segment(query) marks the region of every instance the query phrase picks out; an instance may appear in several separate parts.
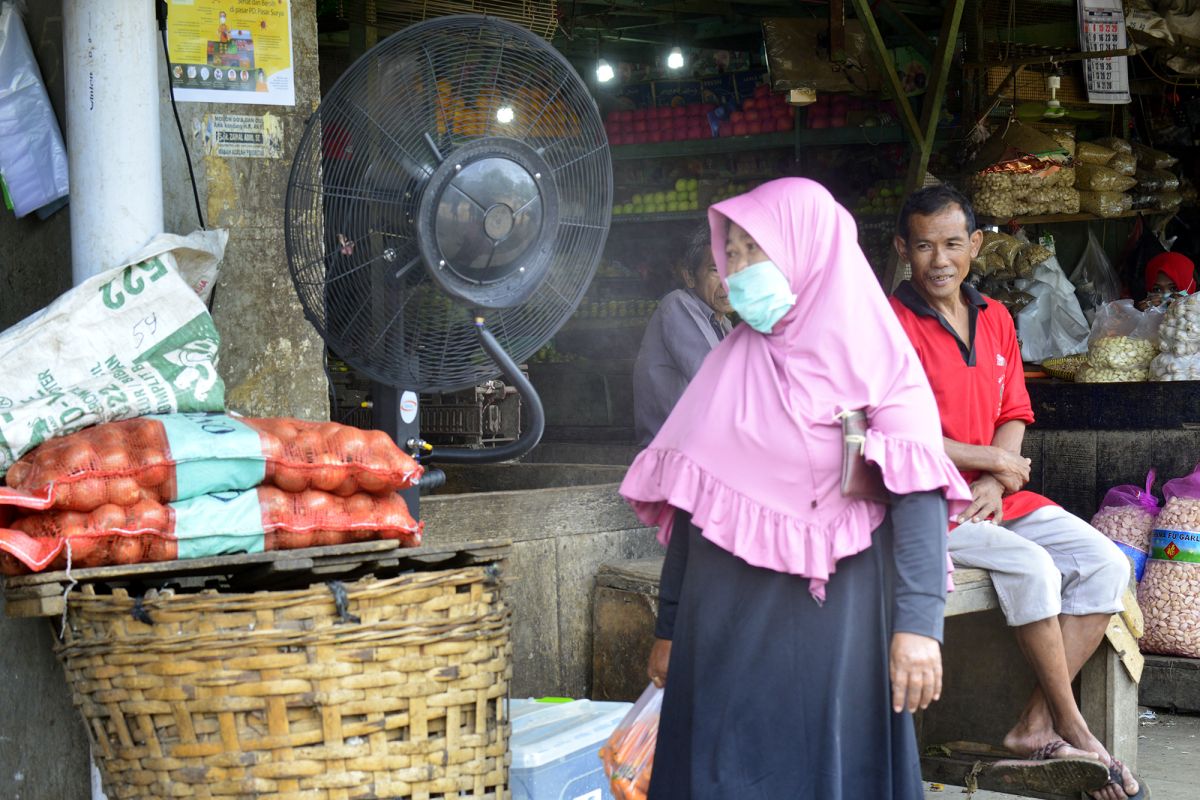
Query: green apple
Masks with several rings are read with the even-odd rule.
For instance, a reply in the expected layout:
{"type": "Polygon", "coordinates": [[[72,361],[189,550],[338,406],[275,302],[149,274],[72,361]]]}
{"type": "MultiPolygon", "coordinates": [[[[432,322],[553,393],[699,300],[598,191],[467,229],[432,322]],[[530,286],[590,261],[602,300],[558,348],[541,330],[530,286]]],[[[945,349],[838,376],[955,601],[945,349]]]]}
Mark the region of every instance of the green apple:
{"type": "Polygon", "coordinates": [[[639,204],[643,202],[643,196],[640,194],[635,194],[630,201],[634,204],[639,204]]]}
{"type": "Polygon", "coordinates": [[[687,191],[688,186],[688,180],[684,178],[680,178],[675,181],[674,187],[677,192],[687,191]]]}

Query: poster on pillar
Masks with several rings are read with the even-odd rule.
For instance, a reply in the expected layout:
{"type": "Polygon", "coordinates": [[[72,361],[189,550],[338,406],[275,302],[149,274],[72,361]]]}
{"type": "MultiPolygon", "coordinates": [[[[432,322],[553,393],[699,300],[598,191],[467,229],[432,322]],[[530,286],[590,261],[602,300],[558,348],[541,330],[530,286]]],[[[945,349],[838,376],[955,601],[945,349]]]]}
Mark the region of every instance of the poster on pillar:
{"type": "Polygon", "coordinates": [[[290,28],[290,0],[169,0],[168,37],[171,61],[170,67],[175,98],[182,102],[293,106],[295,102],[294,74],[290,28]]]}

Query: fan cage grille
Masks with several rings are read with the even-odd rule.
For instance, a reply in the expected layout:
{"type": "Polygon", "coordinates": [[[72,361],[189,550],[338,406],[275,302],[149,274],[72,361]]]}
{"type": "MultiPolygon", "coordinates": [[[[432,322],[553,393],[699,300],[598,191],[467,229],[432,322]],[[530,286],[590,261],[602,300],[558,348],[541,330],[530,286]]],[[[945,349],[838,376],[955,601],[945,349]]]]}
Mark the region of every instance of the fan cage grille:
{"type": "Polygon", "coordinates": [[[562,56],[519,26],[493,19],[451,16],[415,25],[388,38],[356,62],[332,87],[302,136],[289,183],[285,226],[292,277],[307,315],[333,351],[362,374],[389,385],[430,392],[462,390],[495,376],[497,370],[478,345],[471,312],[442,293],[419,257],[416,233],[417,209],[423,185],[442,157],[452,159],[456,148],[487,136],[515,138],[535,147],[548,164],[559,195],[558,235],[549,274],[530,300],[520,306],[487,312],[487,324],[507,352],[520,362],[535,353],[574,312],[593,275],[607,236],[611,213],[612,177],[609,149],[596,106],[582,81],[562,56]],[[512,110],[511,120],[502,123],[501,108],[512,110]]]}

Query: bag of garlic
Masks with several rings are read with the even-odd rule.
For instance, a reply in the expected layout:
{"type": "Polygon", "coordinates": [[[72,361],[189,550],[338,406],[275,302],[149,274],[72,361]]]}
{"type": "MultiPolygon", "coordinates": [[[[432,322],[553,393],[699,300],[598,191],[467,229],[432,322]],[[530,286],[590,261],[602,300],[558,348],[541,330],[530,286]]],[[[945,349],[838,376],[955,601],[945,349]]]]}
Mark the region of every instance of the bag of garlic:
{"type": "Polygon", "coordinates": [[[1162,353],[1174,356],[1188,356],[1200,352],[1200,294],[1174,299],[1167,307],[1162,324],[1159,330],[1159,348],[1162,353]]]}
{"type": "Polygon", "coordinates": [[[1088,365],[1095,370],[1110,370],[1125,373],[1142,373],[1144,377],[1150,363],[1158,352],[1158,330],[1164,315],[1159,309],[1138,310],[1131,299],[1123,299],[1108,303],[1101,307],[1095,316],[1089,337],[1088,365]]]}
{"type": "Polygon", "coordinates": [[[1145,632],[1139,643],[1142,652],[1200,658],[1200,467],[1190,475],[1167,482],[1162,489],[1166,502],[1156,521],[1152,536],[1149,557],[1142,580],[1138,588],[1138,601],[1145,618],[1145,632]]]}
{"type": "Polygon", "coordinates": [[[1200,352],[1187,355],[1176,355],[1166,352],[1162,352],[1151,361],[1149,372],[1149,379],[1153,381],[1185,381],[1200,380],[1200,352]]]}
{"type": "Polygon", "coordinates": [[[1138,581],[1142,579],[1149,551],[1156,518],[1160,510],[1158,501],[1151,491],[1155,478],[1155,471],[1151,470],[1147,476],[1144,490],[1134,485],[1122,485],[1111,488],[1106,494],[1099,509],[1091,520],[1091,525],[1109,537],[1131,561],[1138,581]]]}

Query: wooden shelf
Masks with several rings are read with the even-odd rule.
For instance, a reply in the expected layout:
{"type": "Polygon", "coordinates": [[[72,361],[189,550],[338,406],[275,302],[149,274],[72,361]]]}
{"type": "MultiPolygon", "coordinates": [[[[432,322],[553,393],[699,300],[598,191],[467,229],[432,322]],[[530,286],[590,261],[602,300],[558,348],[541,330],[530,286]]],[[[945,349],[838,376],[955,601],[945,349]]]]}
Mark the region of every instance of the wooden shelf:
{"type": "Polygon", "coordinates": [[[1070,214],[1057,214],[1030,216],[1020,216],[1008,218],[989,216],[981,216],[977,218],[977,222],[982,225],[989,225],[1004,226],[1014,222],[1020,226],[1028,225],[1103,221],[1136,217],[1140,215],[1155,216],[1173,212],[1150,210],[1133,210],[1110,216],[1102,217],[1088,213],[1070,214]]]}
{"type": "Polygon", "coordinates": [[[668,212],[612,215],[612,225],[626,223],[648,223],[678,221],[694,221],[707,219],[707,209],[702,209],[682,212],[668,212]]]}
{"type": "MultiPolygon", "coordinates": [[[[779,148],[795,148],[858,145],[877,145],[906,142],[908,137],[899,125],[890,126],[813,129],[798,128],[792,131],[767,134],[614,146],[610,149],[613,160],[622,160],[709,155],[779,148]]],[[[937,139],[950,138],[957,130],[956,127],[938,128],[937,139]]]]}
{"type": "Polygon", "coordinates": [[[795,146],[795,132],[782,132],[778,133],[749,136],[740,136],[615,146],[611,148],[613,160],[620,160],[707,155],[777,148],[789,148],[795,146]]]}

